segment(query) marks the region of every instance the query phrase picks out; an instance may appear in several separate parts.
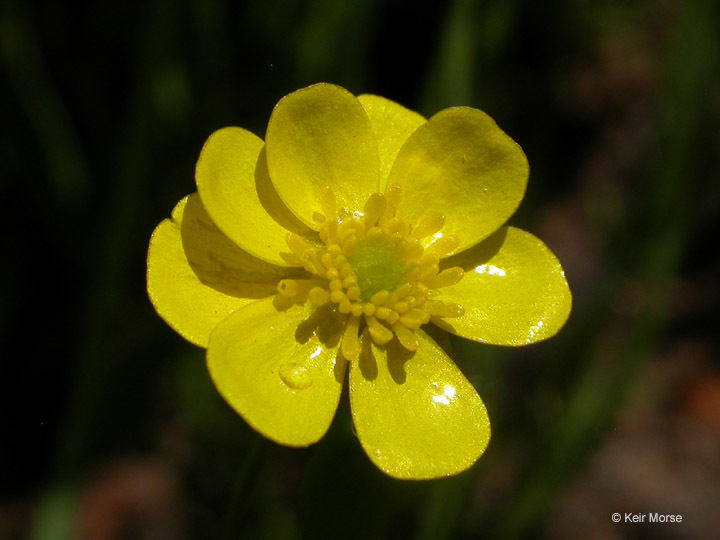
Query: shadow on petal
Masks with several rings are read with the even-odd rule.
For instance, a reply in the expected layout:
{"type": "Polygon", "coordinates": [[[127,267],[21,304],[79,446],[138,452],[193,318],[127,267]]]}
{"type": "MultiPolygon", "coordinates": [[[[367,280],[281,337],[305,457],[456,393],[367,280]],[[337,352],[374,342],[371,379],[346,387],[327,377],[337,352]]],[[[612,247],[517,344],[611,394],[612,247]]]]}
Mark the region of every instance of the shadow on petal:
{"type": "Polygon", "coordinates": [[[205,210],[197,194],[193,194],[188,199],[181,217],[180,225],[183,248],[191,268],[202,283],[230,296],[258,299],[273,295],[278,279],[299,272],[296,270],[283,268],[261,261],[239,248],[218,229],[205,210]]]}
{"type": "Polygon", "coordinates": [[[388,370],[394,382],[398,384],[405,384],[407,377],[405,363],[412,359],[415,355],[415,351],[410,351],[406,349],[394,338],[387,346],[387,354],[388,370]]]}
{"type": "Polygon", "coordinates": [[[318,340],[324,345],[329,348],[334,348],[339,344],[343,328],[343,317],[326,306],[314,309],[309,316],[298,325],[295,332],[295,338],[297,342],[303,344],[308,342],[313,336],[317,336],[318,340]]]}
{"type": "Polygon", "coordinates": [[[500,229],[482,241],[466,250],[445,259],[441,260],[441,269],[458,266],[467,272],[488,261],[494,257],[500,250],[505,242],[508,231],[508,227],[501,227],[500,229]]]}
{"type": "Polygon", "coordinates": [[[376,380],[378,373],[377,361],[373,352],[372,344],[372,340],[366,328],[361,337],[361,351],[358,360],[358,365],[362,375],[365,380],[372,381],[376,380]]]}

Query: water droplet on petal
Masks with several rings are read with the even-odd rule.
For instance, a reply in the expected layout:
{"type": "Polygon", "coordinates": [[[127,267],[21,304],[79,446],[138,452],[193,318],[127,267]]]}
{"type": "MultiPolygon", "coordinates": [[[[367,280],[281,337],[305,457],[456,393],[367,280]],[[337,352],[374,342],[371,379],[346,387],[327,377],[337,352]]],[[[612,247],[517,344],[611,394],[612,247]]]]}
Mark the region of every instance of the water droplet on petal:
{"type": "Polygon", "coordinates": [[[281,366],[279,370],[279,375],[281,379],[286,385],[292,389],[299,390],[306,389],[312,385],[312,380],[308,371],[305,367],[296,363],[290,362],[281,366]]]}

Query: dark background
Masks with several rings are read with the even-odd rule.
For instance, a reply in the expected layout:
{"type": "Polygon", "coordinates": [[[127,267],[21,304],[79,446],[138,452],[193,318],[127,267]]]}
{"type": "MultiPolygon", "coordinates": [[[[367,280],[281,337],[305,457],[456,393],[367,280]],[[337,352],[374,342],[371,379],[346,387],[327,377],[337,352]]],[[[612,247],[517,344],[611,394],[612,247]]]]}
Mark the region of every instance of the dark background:
{"type": "Polygon", "coordinates": [[[0,8],[0,180],[2,190],[0,432],[0,539],[335,539],[707,539],[720,537],[720,412],[718,212],[720,208],[720,8],[712,0],[604,1],[457,0],[453,1],[150,0],[146,2],[36,2],[5,0],[0,8]],[[503,349],[454,340],[455,359],[486,401],[493,424],[493,439],[484,457],[469,471],[454,478],[428,482],[401,482],[385,477],[368,462],[352,432],[346,395],[329,435],[313,448],[292,451],[263,440],[226,406],[209,381],[202,351],[184,342],[156,316],[145,294],[145,257],[150,232],[194,186],[194,164],[204,140],[217,128],[238,124],[262,136],[272,107],[284,94],[317,81],[335,82],[355,93],[380,94],[428,116],[448,106],[467,105],[485,110],[524,148],[532,168],[527,196],[510,223],[539,235],[561,259],[575,298],[568,326],[553,340],[527,348],[503,349]],[[613,524],[612,512],[682,514],[682,524],[613,524]]]}

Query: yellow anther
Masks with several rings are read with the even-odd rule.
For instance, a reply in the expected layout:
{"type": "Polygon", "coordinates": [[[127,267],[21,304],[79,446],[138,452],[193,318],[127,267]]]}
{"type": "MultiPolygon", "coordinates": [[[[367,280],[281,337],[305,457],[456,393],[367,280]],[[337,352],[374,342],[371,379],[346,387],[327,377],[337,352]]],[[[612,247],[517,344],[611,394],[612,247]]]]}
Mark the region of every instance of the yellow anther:
{"type": "Polygon", "coordinates": [[[299,287],[298,283],[294,280],[290,279],[284,279],[280,280],[277,286],[277,291],[282,295],[288,297],[292,297],[296,296],[299,292],[299,287]]]}
{"type": "Polygon", "coordinates": [[[421,266],[417,262],[413,260],[405,264],[404,269],[404,276],[406,281],[411,282],[417,279],[421,272],[421,266]]]}
{"type": "Polygon", "coordinates": [[[330,281],[329,285],[329,289],[332,291],[341,291],[343,290],[342,281],[339,279],[334,279],[330,281]]]}
{"type": "Polygon", "coordinates": [[[350,301],[346,298],[340,302],[338,306],[338,308],[339,312],[343,314],[347,314],[351,312],[351,306],[352,308],[350,301]]]}
{"type": "Polygon", "coordinates": [[[358,359],[361,349],[361,345],[358,333],[360,318],[356,315],[352,314],[348,319],[345,328],[342,339],[341,348],[342,355],[349,361],[355,361],[358,359]]]}
{"type": "Polygon", "coordinates": [[[432,212],[422,216],[417,224],[413,229],[411,235],[416,238],[421,239],[433,235],[443,227],[446,219],[443,213],[437,212],[432,212]]]}
{"type": "MultiPolygon", "coordinates": [[[[338,254],[335,258],[333,262],[333,263],[336,268],[341,268],[342,266],[343,265],[347,263],[347,259],[344,255],[340,254],[338,254]]],[[[337,246],[338,249],[341,253],[341,249],[340,246],[337,246]]]]}
{"type": "Polygon", "coordinates": [[[349,287],[346,294],[350,300],[357,300],[361,295],[361,291],[359,287],[355,286],[350,286],[352,287],[349,287]]]}
{"type": "Polygon", "coordinates": [[[433,243],[426,247],[426,252],[441,258],[447,256],[456,250],[460,243],[458,238],[451,236],[444,236],[439,238],[433,243]]]}
{"type": "Polygon", "coordinates": [[[381,323],[374,317],[370,316],[366,316],[366,320],[370,334],[374,342],[379,345],[383,345],[390,341],[393,336],[393,332],[381,323]]]}
{"type": "Polygon", "coordinates": [[[344,263],[340,266],[340,274],[343,279],[347,278],[353,274],[352,268],[348,262],[344,263]]]}
{"type": "Polygon", "coordinates": [[[413,287],[411,292],[414,296],[418,297],[427,295],[429,289],[424,283],[420,282],[416,282],[413,287]]]}
{"type": "Polygon", "coordinates": [[[305,256],[306,252],[311,251],[312,249],[311,245],[304,239],[300,236],[292,233],[289,233],[286,238],[286,242],[292,253],[302,260],[305,256]]]}
{"type": "Polygon", "coordinates": [[[424,280],[425,285],[430,288],[434,289],[451,286],[457,283],[462,279],[464,272],[462,268],[458,267],[452,267],[444,270],[436,275],[424,280]]]}
{"type": "Polygon", "coordinates": [[[341,224],[340,241],[342,243],[346,242],[352,237],[357,237],[357,232],[355,228],[351,227],[344,226],[345,224],[341,224]]]}
{"type": "Polygon", "coordinates": [[[378,292],[371,297],[371,302],[377,306],[383,305],[388,298],[390,294],[387,290],[383,290],[378,292]]]}
{"type": "Polygon", "coordinates": [[[354,316],[359,317],[363,314],[363,305],[357,302],[356,302],[351,305],[351,312],[354,316]]]}
{"type": "Polygon", "coordinates": [[[404,302],[398,302],[394,304],[393,308],[397,313],[402,314],[406,313],[410,308],[410,305],[406,302],[402,301],[404,302]]]}
{"type": "Polygon", "coordinates": [[[402,258],[406,260],[418,258],[423,254],[423,248],[417,239],[402,239],[398,244],[398,255],[402,258]]]}
{"type": "Polygon", "coordinates": [[[342,249],[339,244],[332,244],[328,247],[328,251],[333,258],[334,258],[333,263],[334,265],[335,263],[335,259],[337,259],[337,257],[342,256],[342,249]]]}
{"type": "Polygon", "coordinates": [[[433,265],[427,264],[429,265],[421,265],[419,275],[418,273],[417,279],[418,281],[425,282],[434,276],[436,276],[439,270],[439,264],[431,264],[433,265]]]}
{"type": "Polygon", "coordinates": [[[419,262],[421,266],[434,265],[439,265],[440,258],[435,254],[430,252],[426,249],[422,257],[420,258],[419,262]]]}
{"type": "Polygon", "coordinates": [[[338,270],[334,267],[329,269],[328,269],[326,273],[325,272],[325,277],[330,280],[337,279],[340,275],[338,270]]]}
{"type": "Polygon", "coordinates": [[[409,228],[406,223],[402,221],[395,217],[393,217],[384,222],[382,226],[382,230],[388,235],[392,235],[398,233],[403,234],[401,233],[406,232],[409,228]]]}
{"type": "Polygon", "coordinates": [[[431,316],[446,317],[459,317],[463,315],[465,311],[461,305],[453,303],[434,300],[430,300],[425,304],[425,309],[431,316]]]}
{"type": "Polygon", "coordinates": [[[421,309],[414,308],[399,318],[400,322],[407,327],[413,330],[419,328],[424,322],[425,314],[421,309]]]}
{"type": "Polygon", "coordinates": [[[388,319],[392,313],[392,311],[390,308],[383,306],[376,308],[374,316],[379,319],[388,319]]]}
{"type": "Polygon", "coordinates": [[[328,220],[335,219],[338,215],[336,199],[332,190],[330,187],[326,186],[321,192],[319,197],[319,201],[324,214],[328,220]]]}
{"type": "Polygon", "coordinates": [[[363,309],[363,313],[368,317],[373,315],[375,311],[376,306],[374,304],[370,303],[365,303],[363,309]]]}
{"type": "Polygon", "coordinates": [[[351,235],[342,241],[342,250],[344,256],[349,257],[353,254],[357,245],[357,238],[355,235],[351,235]]]}
{"type": "Polygon", "coordinates": [[[393,325],[393,329],[401,345],[406,349],[412,351],[416,351],[419,346],[419,342],[414,332],[401,323],[397,323],[393,325]]]}
{"type": "Polygon", "coordinates": [[[382,303],[386,306],[391,307],[398,301],[398,297],[397,293],[393,292],[391,292],[386,300],[382,303]]]}
{"type": "Polygon", "coordinates": [[[345,293],[340,290],[335,290],[330,293],[330,300],[334,303],[338,303],[338,304],[343,301],[346,297],[345,293]]]}
{"type": "Polygon", "coordinates": [[[321,261],[323,265],[324,265],[326,269],[329,269],[333,267],[333,262],[331,254],[327,252],[321,256],[321,261]]]}
{"type": "Polygon", "coordinates": [[[385,195],[387,200],[387,205],[385,213],[383,217],[380,221],[381,224],[395,216],[398,207],[402,196],[402,188],[398,184],[394,184],[387,187],[385,195]]]}
{"type": "Polygon", "coordinates": [[[326,245],[338,243],[339,241],[339,225],[338,220],[334,219],[326,222],[326,224],[321,228],[320,233],[321,237],[326,244],[326,245]]]}
{"type": "Polygon", "coordinates": [[[316,306],[322,306],[326,304],[330,299],[330,293],[325,289],[318,286],[312,288],[309,292],[309,297],[312,303],[316,306]]]}
{"type": "Polygon", "coordinates": [[[375,243],[379,245],[383,245],[387,242],[387,238],[385,234],[380,227],[374,226],[367,231],[366,238],[370,241],[375,243]]]}
{"type": "Polygon", "coordinates": [[[403,299],[409,295],[412,289],[412,285],[409,283],[405,283],[398,287],[395,291],[399,300],[403,299]]]}
{"type": "Polygon", "coordinates": [[[375,226],[380,217],[384,214],[387,205],[385,197],[381,194],[375,193],[368,199],[364,207],[365,229],[366,231],[375,226]]]}
{"type": "Polygon", "coordinates": [[[355,276],[351,274],[351,275],[346,276],[342,281],[343,287],[347,289],[356,285],[357,285],[357,280],[355,276]]]}

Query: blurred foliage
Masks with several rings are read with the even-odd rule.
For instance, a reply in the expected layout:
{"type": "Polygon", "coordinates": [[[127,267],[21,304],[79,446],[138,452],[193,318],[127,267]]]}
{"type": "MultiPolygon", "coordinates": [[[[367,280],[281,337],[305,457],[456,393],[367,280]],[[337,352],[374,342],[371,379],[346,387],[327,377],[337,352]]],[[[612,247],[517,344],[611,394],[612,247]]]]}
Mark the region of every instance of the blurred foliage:
{"type": "MultiPolygon", "coordinates": [[[[609,500],[597,501],[596,521],[569,523],[567,513],[577,485],[588,486],[608,444],[618,444],[630,455],[644,441],[633,437],[650,417],[684,431],[687,419],[706,425],[711,448],[720,449],[720,385],[706,382],[718,380],[719,260],[713,233],[720,224],[720,63],[719,6],[711,0],[607,1],[429,0],[251,0],[244,2],[185,0],[77,4],[7,0],[0,7],[0,79],[4,262],[1,266],[0,327],[3,343],[0,538],[56,538],[481,539],[605,537],[610,511],[664,511],[645,499],[622,498],[610,489],[609,500]],[[346,395],[329,435],[311,449],[292,450],[264,441],[226,407],[208,379],[202,352],[183,342],[155,315],[143,289],[148,235],[181,197],[194,190],[193,167],[202,143],[215,128],[237,124],[262,135],[273,104],[288,92],[317,81],[335,82],[354,92],[384,95],[428,116],[453,104],[485,109],[526,150],[532,170],[527,196],[512,222],[541,236],[564,264],[576,301],[571,319],[560,336],[531,348],[512,350],[453,340],[454,357],[487,403],[495,431],[488,452],[470,471],[451,479],[420,483],[392,481],[369,464],[353,434],[346,395]]],[[[642,538],[711,538],[720,534],[712,509],[683,527],[644,530],[642,538]]],[[[708,499],[702,479],[709,465],[694,459],[684,500],[669,493],[664,512],[691,512],[682,501],[708,499]]],[[[649,469],[644,486],[652,492],[663,469],[649,469]]],[[[663,457],[677,441],[674,437],[652,450],[663,457]]],[[[618,525],[608,537],[640,537],[618,525]]]]}

